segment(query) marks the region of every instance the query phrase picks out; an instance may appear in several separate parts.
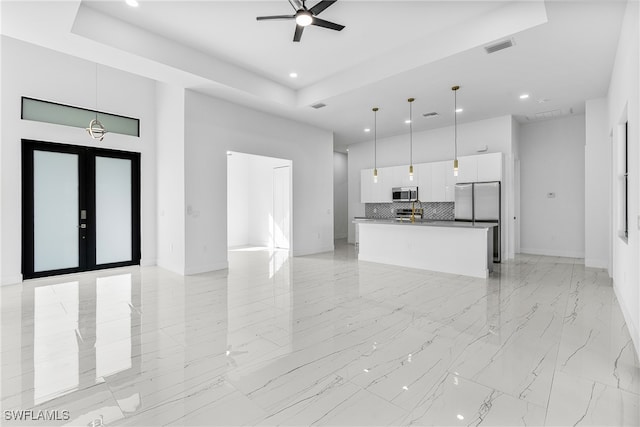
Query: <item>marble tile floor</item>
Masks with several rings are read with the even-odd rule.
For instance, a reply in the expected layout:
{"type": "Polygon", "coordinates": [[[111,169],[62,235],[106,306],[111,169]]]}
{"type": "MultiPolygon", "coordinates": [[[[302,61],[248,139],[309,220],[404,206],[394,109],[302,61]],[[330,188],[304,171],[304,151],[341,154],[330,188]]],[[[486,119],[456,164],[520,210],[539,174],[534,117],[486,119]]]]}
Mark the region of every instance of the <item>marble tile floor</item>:
{"type": "Polygon", "coordinates": [[[356,261],[355,246],[338,241],[335,252],[289,259],[287,252],[256,248],[240,248],[229,251],[230,270],[185,277],[155,267],[127,268],[36,280],[0,288],[1,425],[254,426],[289,426],[554,425],[640,425],[640,365],[606,271],[586,268],[580,259],[522,255],[501,265],[485,280],[356,261]]]}

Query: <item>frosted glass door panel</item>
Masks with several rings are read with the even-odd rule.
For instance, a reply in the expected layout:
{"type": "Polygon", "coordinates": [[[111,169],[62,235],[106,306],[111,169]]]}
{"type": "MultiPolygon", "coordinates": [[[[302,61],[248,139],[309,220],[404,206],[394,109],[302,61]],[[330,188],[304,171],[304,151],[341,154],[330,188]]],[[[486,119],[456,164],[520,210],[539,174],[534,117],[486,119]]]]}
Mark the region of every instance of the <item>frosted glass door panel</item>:
{"type": "Polygon", "coordinates": [[[43,151],[33,151],[34,203],[34,271],[39,272],[71,268],[77,268],[79,264],[79,201],[78,156],[74,154],[43,151]]]}
{"type": "Polygon", "coordinates": [[[96,156],[95,161],[96,240],[96,265],[128,261],[132,260],[132,199],[131,188],[132,164],[131,160],[96,156]]]}

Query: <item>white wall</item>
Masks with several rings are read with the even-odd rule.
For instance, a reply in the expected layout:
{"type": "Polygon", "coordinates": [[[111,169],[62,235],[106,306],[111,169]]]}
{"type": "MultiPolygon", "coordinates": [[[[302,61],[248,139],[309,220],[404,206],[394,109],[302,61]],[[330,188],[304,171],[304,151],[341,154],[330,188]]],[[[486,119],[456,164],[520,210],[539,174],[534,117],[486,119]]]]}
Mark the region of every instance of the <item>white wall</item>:
{"type": "MultiPolygon", "coordinates": [[[[514,235],[512,219],[514,215],[510,210],[513,206],[512,200],[516,190],[513,185],[512,132],[512,116],[503,116],[464,124],[458,124],[458,155],[462,156],[478,154],[477,149],[486,144],[488,153],[504,152],[504,175],[502,189],[503,222],[502,235],[503,259],[514,256],[508,252],[514,246],[513,241],[514,235]]],[[[348,207],[349,229],[348,242],[355,243],[355,229],[350,220],[356,216],[365,216],[365,207],[360,201],[360,170],[374,167],[373,141],[349,145],[348,166],[348,207]]],[[[452,160],[454,155],[453,140],[453,126],[427,131],[413,133],[413,164],[438,161],[452,160]]],[[[378,167],[396,166],[409,164],[409,132],[406,134],[378,140],[377,151],[378,167]]]]}
{"type": "Polygon", "coordinates": [[[611,144],[609,132],[607,102],[605,98],[587,101],[585,114],[586,128],[585,163],[585,265],[589,267],[604,268],[608,269],[610,264],[610,239],[609,235],[610,227],[611,193],[611,144]]]}
{"type": "Polygon", "coordinates": [[[347,238],[348,234],[348,165],[347,154],[335,152],[333,154],[334,164],[333,174],[334,186],[334,239],[340,239],[347,238]]]}
{"type": "Polygon", "coordinates": [[[179,274],[185,274],[185,186],[184,174],[185,166],[184,162],[185,154],[184,131],[184,88],[161,83],[157,83],[156,87],[157,113],[157,204],[158,220],[157,239],[158,265],[179,274]]]}
{"type": "Polygon", "coordinates": [[[520,168],[520,125],[513,116],[512,118],[512,156],[514,164],[513,177],[513,186],[514,190],[513,205],[513,217],[508,219],[511,223],[513,235],[513,253],[520,253],[521,241],[521,201],[520,168]]]}
{"type": "Polygon", "coordinates": [[[102,142],[92,140],[83,129],[29,121],[20,119],[21,96],[25,96],[88,108],[95,108],[95,64],[90,62],[2,36],[1,64],[2,70],[1,125],[1,161],[0,170],[2,215],[0,227],[1,242],[0,283],[4,284],[20,282],[22,278],[21,269],[21,138],[130,151],[141,152],[141,234],[142,264],[149,265],[156,263],[156,155],[155,136],[156,128],[155,85],[153,81],[100,65],[98,87],[98,109],[140,119],[140,138],[116,134],[108,134],[102,142]]]}
{"type": "Polygon", "coordinates": [[[612,194],[611,230],[610,234],[612,241],[612,275],[616,294],[636,348],[636,352],[640,355],[640,312],[639,269],[640,264],[637,217],[640,213],[639,202],[640,184],[639,173],[640,167],[639,134],[640,116],[639,104],[640,94],[639,76],[640,40],[638,2],[629,0],[623,22],[608,94],[609,129],[612,135],[612,168],[611,172],[612,194]],[[619,237],[620,228],[620,219],[623,214],[621,207],[621,176],[622,171],[621,158],[622,146],[620,126],[625,120],[629,121],[629,208],[630,226],[628,242],[619,237]]]}
{"type": "Polygon", "coordinates": [[[535,254],[574,257],[584,257],[584,199],[585,189],[584,185],[585,169],[584,155],[585,133],[585,115],[577,115],[567,117],[524,124],[521,127],[520,137],[521,181],[521,252],[535,254]],[[547,193],[555,192],[555,198],[547,198],[547,193]]]}
{"type": "Polygon", "coordinates": [[[242,153],[235,153],[229,153],[227,160],[227,219],[228,217],[227,230],[228,246],[233,247],[249,245],[249,192],[250,188],[249,183],[249,155],[242,153]]]}
{"type": "Polygon", "coordinates": [[[185,126],[186,144],[185,161],[188,166],[185,171],[186,204],[198,213],[198,218],[187,215],[186,228],[186,272],[190,273],[225,268],[227,264],[227,213],[225,205],[227,186],[227,150],[292,160],[293,206],[293,255],[301,255],[333,250],[333,171],[333,136],[331,132],[264,113],[191,91],[186,91],[185,126]]]}

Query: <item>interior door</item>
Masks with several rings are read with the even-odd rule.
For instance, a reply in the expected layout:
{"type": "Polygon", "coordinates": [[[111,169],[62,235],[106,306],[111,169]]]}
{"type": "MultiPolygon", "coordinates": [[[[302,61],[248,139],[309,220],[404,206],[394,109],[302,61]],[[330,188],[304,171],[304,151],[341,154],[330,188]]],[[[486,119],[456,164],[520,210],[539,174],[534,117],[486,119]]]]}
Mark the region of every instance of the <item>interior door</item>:
{"type": "Polygon", "coordinates": [[[139,154],[135,153],[35,141],[23,140],[23,242],[22,265],[23,275],[25,279],[128,265],[140,264],[140,205],[139,154]]]}

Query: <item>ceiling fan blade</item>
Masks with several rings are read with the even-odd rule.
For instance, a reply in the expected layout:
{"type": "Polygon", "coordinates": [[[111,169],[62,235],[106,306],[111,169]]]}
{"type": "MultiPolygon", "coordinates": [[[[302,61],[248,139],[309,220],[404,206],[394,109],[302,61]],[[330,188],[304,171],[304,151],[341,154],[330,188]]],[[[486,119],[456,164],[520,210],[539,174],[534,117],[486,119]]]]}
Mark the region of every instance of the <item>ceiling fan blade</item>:
{"type": "Polygon", "coordinates": [[[336,2],[338,0],[325,0],[321,1],[310,9],[309,10],[313,15],[317,15],[336,2]]]}
{"type": "Polygon", "coordinates": [[[300,0],[289,0],[289,2],[295,11],[296,11],[302,8],[302,2],[301,4],[300,0]]]}
{"type": "Polygon", "coordinates": [[[264,20],[286,20],[295,19],[295,15],[278,15],[274,16],[266,16],[256,17],[257,21],[264,20]]]}
{"type": "Polygon", "coordinates": [[[319,26],[322,27],[338,31],[340,31],[345,28],[345,26],[337,24],[315,17],[314,17],[312,22],[311,25],[319,26]]]}
{"type": "Polygon", "coordinates": [[[295,42],[299,42],[302,36],[303,31],[305,27],[298,25],[296,25],[296,29],[294,35],[293,41],[295,42]]]}

